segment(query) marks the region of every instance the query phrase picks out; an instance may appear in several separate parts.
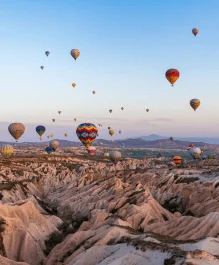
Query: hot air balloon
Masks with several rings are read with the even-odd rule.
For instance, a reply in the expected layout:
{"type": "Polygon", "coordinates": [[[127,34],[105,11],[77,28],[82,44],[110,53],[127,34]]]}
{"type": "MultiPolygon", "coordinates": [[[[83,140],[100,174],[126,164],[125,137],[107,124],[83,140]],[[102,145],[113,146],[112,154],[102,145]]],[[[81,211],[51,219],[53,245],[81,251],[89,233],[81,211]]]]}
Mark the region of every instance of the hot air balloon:
{"type": "Polygon", "coordinates": [[[65,134],[64,134],[66,138],[68,135],[66,132],[65,134]]]}
{"type": "Polygon", "coordinates": [[[190,101],[190,105],[194,110],[195,112],[196,110],[200,105],[200,100],[198,99],[193,99],[190,101]]]}
{"type": "Polygon", "coordinates": [[[201,159],[201,155],[202,153],[201,149],[197,147],[194,147],[189,149],[189,154],[195,159],[201,159]]]}
{"type": "Polygon", "coordinates": [[[108,127],[108,130],[112,129],[110,128],[112,127],[108,127]]]}
{"type": "Polygon", "coordinates": [[[49,146],[48,145],[45,149],[45,151],[49,154],[53,152],[53,149],[49,146]]]}
{"type": "Polygon", "coordinates": [[[170,169],[176,166],[176,165],[173,161],[169,161],[167,164],[170,169]]]}
{"type": "Polygon", "coordinates": [[[87,148],[87,152],[91,155],[94,155],[96,152],[96,148],[94,146],[90,146],[87,148]]]}
{"type": "Polygon", "coordinates": [[[47,137],[48,138],[50,138],[49,134],[47,137]]]}
{"type": "Polygon", "coordinates": [[[187,149],[188,150],[194,147],[193,143],[192,145],[191,143],[187,149]]]}
{"type": "Polygon", "coordinates": [[[121,110],[124,110],[124,107],[121,107],[121,110]]]}
{"type": "Polygon", "coordinates": [[[48,51],[45,52],[45,53],[47,57],[49,56],[50,52],[48,51]]]}
{"type": "Polygon", "coordinates": [[[172,141],[175,139],[171,136],[169,139],[172,141]]]}
{"type": "Polygon", "coordinates": [[[54,152],[59,146],[59,142],[56,140],[54,140],[50,142],[50,146],[54,152]]]}
{"type": "Polygon", "coordinates": [[[81,124],[77,127],[76,132],[77,136],[79,139],[83,144],[87,149],[95,139],[97,135],[98,131],[97,127],[94,124],[90,123],[84,123],[82,124],[81,124]]]}
{"type": "Polygon", "coordinates": [[[6,158],[10,158],[12,155],[14,151],[13,146],[9,145],[10,144],[7,144],[3,145],[0,149],[0,151],[3,157],[6,158]]]}
{"type": "Polygon", "coordinates": [[[75,121],[78,119],[74,118],[74,122],[75,121]]]}
{"type": "Polygon", "coordinates": [[[198,28],[194,28],[193,27],[192,32],[194,34],[195,38],[196,36],[199,32],[199,29],[198,28]]]}
{"type": "Polygon", "coordinates": [[[109,134],[112,136],[113,136],[115,132],[113,131],[115,130],[109,130],[109,134]]]}
{"type": "Polygon", "coordinates": [[[50,134],[51,139],[54,135],[52,134],[50,134]]]}
{"type": "Polygon", "coordinates": [[[96,91],[92,91],[93,94],[96,94],[96,91]]]}
{"type": "Polygon", "coordinates": [[[146,109],[146,112],[149,112],[149,109],[146,109]]]}
{"type": "Polygon", "coordinates": [[[104,156],[105,157],[109,157],[110,154],[109,153],[105,153],[104,156]]]}
{"type": "Polygon", "coordinates": [[[14,138],[17,142],[18,140],[23,134],[25,130],[25,126],[21,123],[14,123],[10,124],[8,128],[9,132],[14,138]]]}
{"type": "Polygon", "coordinates": [[[112,113],[112,109],[110,109],[109,112],[112,113]]]}
{"type": "Polygon", "coordinates": [[[61,114],[61,111],[58,111],[59,114],[61,114]]]}
{"type": "Polygon", "coordinates": [[[181,164],[183,159],[182,158],[181,156],[174,156],[172,161],[177,165],[180,165],[181,164]]]}
{"type": "Polygon", "coordinates": [[[122,157],[120,152],[118,151],[112,151],[111,153],[110,151],[109,157],[112,162],[117,163],[121,158],[122,157]]]}
{"type": "Polygon", "coordinates": [[[53,122],[55,122],[55,119],[52,119],[53,122]]]}
{"type": "Polygon", "coordinates": [[[44,67],[44,66],[40,66],[40,67],[43,71],[44,67]]]}
{"type": "Polygon", "coordinates": [[[72,57],[76,60],[80,55],[80,51],[77,49],[72,49],[70,53],[72,57]]]}
{"type": "Polygon", "coordinates": [[[175,82],[176,82],[180,75],[179,71],[176,69],[170,69],[166,71],[166,75],[165,73],[167,79],[172,85],[173,86],[175,82]]]}
{"type": "Polygon", "coordinates": [[[119,134],[121,134],[121,130],[120,129],[119,134]]]}
{"type": "Polygon", "coordinates": [[[46,128],[44,126],[40,125],[36,127],[36,131],[40,136],[40,140],[42,140],[42,137],[41,137],[44,133],[46,130],[46,128]]]}
{"type": "Polygon", "coordinates": [[[76,87],[76,83],[72,83],[72,86],[73,88],[76,87]]]}

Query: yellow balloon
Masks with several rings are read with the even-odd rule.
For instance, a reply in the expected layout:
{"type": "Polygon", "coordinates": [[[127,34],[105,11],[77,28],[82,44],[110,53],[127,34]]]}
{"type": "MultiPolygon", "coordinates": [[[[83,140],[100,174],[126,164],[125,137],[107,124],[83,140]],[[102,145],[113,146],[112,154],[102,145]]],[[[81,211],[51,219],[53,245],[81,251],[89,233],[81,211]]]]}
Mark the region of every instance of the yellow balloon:
{"type": "Polygon", "coordinates": [[[72,83],[72,87],[76,87],[76,83],[72,83]]]}
{"type": "Polygon", "coordinates": [[[3,145],[0,149],[0,151],[3,157],[6,158],[12,157],[10,156],[13,154],[14,150],[12,146],[8,144],[3,145]]]}

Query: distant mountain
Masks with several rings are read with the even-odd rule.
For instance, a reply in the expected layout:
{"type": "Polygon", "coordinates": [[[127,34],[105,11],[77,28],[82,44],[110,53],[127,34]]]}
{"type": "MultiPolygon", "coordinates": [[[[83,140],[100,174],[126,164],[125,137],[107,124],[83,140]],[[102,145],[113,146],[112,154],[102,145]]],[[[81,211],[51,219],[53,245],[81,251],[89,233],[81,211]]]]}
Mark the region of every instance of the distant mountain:
{"type": "MultiPolygon", "coordinates": [[[[94,142],[93,146],[100,146],[112,148],[122,148],[123,145],[126,148],[147,148],[170,149],[187,149],[189,145],[191,142],[195,143],[195,146],[211,150],[219,149],[219,144],[211,144],[202,142],[190,141],[185,141],[177,140],[171,141],[170,142],[169,137],[165,137],[165,139],[161,139],[161,138],[154,140],[145,140],[141,138],[132,138],[121,140],[117,140],[111,141],[113,140],[98,139],[94,142]]],[[[43,147],[48,144],[48,141],[44,142],[26,142],[18,143],[0,142],[0,146],[4,144],[10,144],[14,146],[15,147],[24,147],[39,146],[43,147]]],[[[83,145],[79,142],[70,141],[66,140],[62,140],[56,139],[60,142],[60,147],[74,147],[81,146],[83,145]]],[[[159,137],[161,136],[155,135],[152,135],[148,136],[150,139],[159,137]]]]}
{"type": "MultiPolygon", "coordinates": [[[[95,141],[95,145],[100,145],[106,147],[116,148],[120,148],[123,146],[126,148],[149,148],[168,149],[187,149],[189,145],[192,142],[188,141],[181,141],[177,140],[171,141],[168,139],[162,139],[151,141],[153,140],[146,140],[139,138],[129,138],[131,139],[122,140],[108,141],[103,139],[99,139],[95,141]]],[[[215,144],[211,144],[200,142],[195,142],[195,146],[205,149],[214,150],[218,148],[219,150],[219,145],[215,144]]]]}
{"type": "MultiPolygon", "coordinates": [[[[192,142],[200,142],[212,144],[219,144],[219,138],[202,137],[174,137],[174,134],[173,136],[175,140],[176,140],[192,142]]],[[[154,140],[165,139],[169,139],[169,137],[165,136],[155,135],[157,134],[152,134],[147,136],[143,136],[137,137],[146,140],[152,141],[154,140]]]]}

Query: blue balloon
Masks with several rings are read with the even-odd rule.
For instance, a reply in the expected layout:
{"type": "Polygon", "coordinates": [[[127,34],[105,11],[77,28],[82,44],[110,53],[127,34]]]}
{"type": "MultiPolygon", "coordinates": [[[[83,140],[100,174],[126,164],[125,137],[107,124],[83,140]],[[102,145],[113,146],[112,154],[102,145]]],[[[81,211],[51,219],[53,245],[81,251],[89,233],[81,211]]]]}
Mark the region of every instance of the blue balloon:
{"type": "Polygon", "coordinates": [[[36,127],[36,131],[41,137],[43,134],[46,130],[46,128],[44,126],[40,125],[36,127]]]}
{"type": "Polygon", "coordinates": [[[49,154],[53,152],[53,149],[50,147],[48,145],[45,149],[45,151],[49,154]]]}

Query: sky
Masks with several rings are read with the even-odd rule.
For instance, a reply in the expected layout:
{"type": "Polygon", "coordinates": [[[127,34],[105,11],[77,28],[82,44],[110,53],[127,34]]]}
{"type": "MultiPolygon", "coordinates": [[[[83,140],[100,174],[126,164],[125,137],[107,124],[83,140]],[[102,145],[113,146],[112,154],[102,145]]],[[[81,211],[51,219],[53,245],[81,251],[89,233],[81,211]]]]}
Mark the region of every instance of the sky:
{"type": "Polygon", "coordinates": [[[219,122],[217,118],[219,93],[219,33],[218,29],[219,21],[219,0],[181,0],[177,1],[167,0],[71,0],[38,0],[34,1],[24,0],[0,0],[0,86],[1,90],[0,119],[0,141],[13,140],[8,131],[8,125],[13,122],[21,122],[27,128],[20,141],[38,141],[39,137],[35,131],[36,125],[44,125],[47,129],[43,139],[52,132],[56,138],[64,139],[64,133],[68,133],[68,140],[78,140],[74,130],[82,122],[100,123],[104,126],[99,129],[100,138],[111,139],[108,133],[107,126],[115,129],[114,139],[118,139],[153,134],[180,137],[217,137],[219,133],[219,122]],[[179,69],[180,76],[173,88],[164,76],[169,67],[179,69]],[[188,103],[192,98],[199,98],[202,103],[195,113],[188,103]],[[70,51],[75,48],[79,49],[81,54],[76,61],[71,57],[70,51]],[[192,32],[193,27],[199,28],[199,34],[195,38],[192,32]],[[76,89],[71,86],[72,82],[77,84],[76,89]],[[50,51],[49,58],[45,54],[46,50],[50,51]],[[57,119],[55,123],[51,122],[53,118],[57,119]],[[62,111],[61,115],[58,114],[58,109],[62,111]],[[44,70],[39,69],[43,64],[44,70]],[[147,114],[146,108],[151,109],[147,114]],[[96,94],[91,94],[94,89],[96,94]],[[109,109],[113,110],[111,115],[109,109]],[[121,130],[122,134],[117,133],[121,130]]]}

